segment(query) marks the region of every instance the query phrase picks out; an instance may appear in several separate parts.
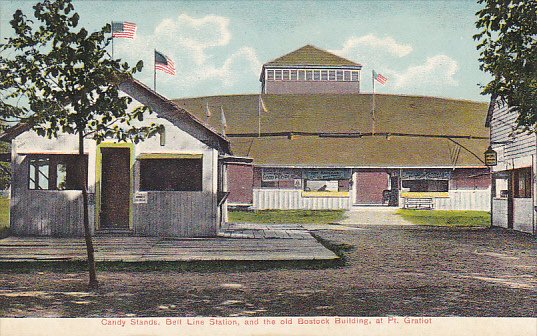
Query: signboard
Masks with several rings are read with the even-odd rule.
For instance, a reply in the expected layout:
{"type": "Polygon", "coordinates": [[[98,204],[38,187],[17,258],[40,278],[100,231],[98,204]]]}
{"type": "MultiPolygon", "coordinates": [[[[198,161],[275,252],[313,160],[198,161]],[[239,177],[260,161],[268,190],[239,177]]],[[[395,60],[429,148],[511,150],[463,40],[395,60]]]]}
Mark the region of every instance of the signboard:
{"type": "Polygon", "coordinates": [[[351,173],[349,169],[318,169],[314,170],[304,170],[304,178],[308,180],[343,180],[351,178],[351,173]]]}
{"type": "Polygon", "coordinates": [[[490,167],[492,166],[496,166],[497,164],[497,153],[489,146],[487,150],[484,153],[484,159],[485,165],[490,167]]]}
{"type": "Polygon", "coordinates": [[[148,193],[146,192],[136,192],[134,195],[133,203],[136,204],[147,204],[148,202],[148,193]]]}
{"type": "Polygon", "coordinates": [[[262,181],[286,181],[298,179],[302,179],[302,175],[301,171],[297,169],[277,168],[262,168],[262,181]]]}
{"type": "Polygon", "coordinates": [[[401,179],[404,180],[447,180],[451,179],[451,170],[403,170],[401,173],[401,179]]]}
{"type": "Polygon", "coordinates": [[[304,179],[309,180],[343,180],[352,178],[350,169],[302,169],[304,170],[285,168],[262,168],[262,181],[295,181],[304,179]]]}

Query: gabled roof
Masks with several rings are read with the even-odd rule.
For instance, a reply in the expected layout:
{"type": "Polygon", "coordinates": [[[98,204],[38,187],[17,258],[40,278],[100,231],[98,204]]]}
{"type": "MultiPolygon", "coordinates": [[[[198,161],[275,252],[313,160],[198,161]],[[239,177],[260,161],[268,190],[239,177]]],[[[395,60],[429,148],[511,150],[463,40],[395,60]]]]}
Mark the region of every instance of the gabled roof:
{"type": "MultiPolygon", "coordinates": [[[[280,95],[260,95],[267,110],[260,113],[262,137],[258,137],[258,117],[259,95],[216,96],[173,100],[176,104],[201,118],[205,118],[206,106],[223,106],[227,124],[226,133],[235,155],[252,157],[257,165],[292,166],[389,167],[484,167],[481,158],[488,146],[489,130],[482,124],[487,112],[486,103],[441,98],[375,94],[375,134],[372,135],[371,94],[317,94],[301,95],[284,94],[280,95]]],[[[221,127],[219,114],[213,114],[208,122],[215,128],[221,127]]]]}
{"type": "MultiPolygon", "coordinates": [[[[206,134],[200,140],[208,145],[216,147],[224,153],[231,153],[228,139],[224,136],[216,131],[208,125],[205,124],[199,119],[163,96],[148,87],[139,81],[134,79],[130,79],[120,84],[120,89],[145,105],[150,107],[155,111],[160,111],[159,116],[169,120],[171,123],[180,123],[184,126],[187,133],[197,133],[201,132],[206,134]]],[[[9,141],[32,128],[28,123],[20,123],[7,129],[0,134],[0,141],[9,141]]]]}
{"type": "Polygon", "coordinates": [[[6,129],[1,133],[0,134],[0,141],[8,142],[10,141],[19,135],[31,129],[30,125],[26,123],[20,123],[6,129]]]}
{"type": "Polygon", "coordinates": [[[199,140],[211,146],[217,147],[224,152],[231,153],[228,139],[223,135],[219,133],[209,125],[205,124],[194,115],[184,109],[179,107],[171,101],[137,80],[133,79],[120,84],[121,90],[137,99],[141,103],[152,108],[154,110],[160,109],[160,117],[167,119],[173,123],[181,123],[186,127],[185,123],[191,125],[193,128],[184,129],[187,133],[191,133],[196,130],[208,134],[206,135],[214,140],[212,141],[205,137],[199,140]],[[144,99],[138,93],[142,93],[147,97],[153,99],[144,99]]]}
{"type": "Polygon", "coordinates": [[[312,45],[306,45],[298,49],[264,64],[264,66],[344,66],[361,67],[361,65],[316,47],[312,45]]]}
{"type": "Polygon", "coordinates": [[[491,97],[485,122],[485,126],[490,128],[490,124],[493,116],[494,110],[498,101],[502,102],[502,98],[498,99],[498,96],[495,94],[494,93],[491,97]]]}

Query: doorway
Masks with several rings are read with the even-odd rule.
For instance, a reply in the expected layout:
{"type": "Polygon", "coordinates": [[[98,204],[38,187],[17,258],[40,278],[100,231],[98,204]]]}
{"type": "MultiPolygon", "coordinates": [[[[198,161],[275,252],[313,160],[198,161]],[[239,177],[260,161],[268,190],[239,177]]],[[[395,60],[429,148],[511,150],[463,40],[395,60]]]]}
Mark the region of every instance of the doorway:
{"type": "Polygon", "coordinates": [[[130,214],[131,168],[130,162],[131,158],[131,149],[124,147],[100,147],[102,157],[101,162],[101,189],[100,202],[99,225],[100,229],[105,229],[128,230],[130,226],[129,224],[130,214]]]}
{"type": "Polygon", "coordinates": [[[362,170],[354,172],[354,184],[355,194],[354,205],[387,205],[385,201],[385,192],[388,188],[390,176],[387,172],[375,170],[362,170]]]}

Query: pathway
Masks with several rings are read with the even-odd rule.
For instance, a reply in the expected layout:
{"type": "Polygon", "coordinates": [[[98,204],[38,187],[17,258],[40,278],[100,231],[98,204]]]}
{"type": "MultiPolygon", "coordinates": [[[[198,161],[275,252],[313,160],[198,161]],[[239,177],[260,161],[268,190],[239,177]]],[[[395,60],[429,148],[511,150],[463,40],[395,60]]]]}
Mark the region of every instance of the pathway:
{"type": "Polygon", "coordinates": [[[394,207],[386,207],[364,206],[357,206],[359,207],[354,207],[346,213],[347,217],[337,223],[341,225],[348,226],[377,225],[384,226],[391,225],[413,225],[412,223],[404,219],[395,212],[400,208],[394,207]]]}

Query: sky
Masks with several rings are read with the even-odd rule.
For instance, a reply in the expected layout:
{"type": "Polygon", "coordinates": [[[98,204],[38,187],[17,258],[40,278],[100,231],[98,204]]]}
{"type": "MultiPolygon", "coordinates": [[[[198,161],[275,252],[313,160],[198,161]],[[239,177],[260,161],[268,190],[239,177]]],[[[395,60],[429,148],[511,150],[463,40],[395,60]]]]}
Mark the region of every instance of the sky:
{"type": "MultiPolygon", "coordinates": [[[[127,21],[137,23],[136,39],[114,39],[114,56],[126,60],[133,66],[137,60],[143,60],[145,69],[135,77],[153,88],[153,53],[155,49],[169,57],[176,63],[177,75],[172,76],[162,72],[157,72],[157,91],[170,99],[214,95],[260,93],[259,75],[263,64],[308,44],[324,49],[363,65],[361,91],[365,93],[372,91],[371,75],[372,69],[389,79],[385,85],[375,85],[375,92],[381,93],[444,97],[488,102],[489,97],[480,94],[481,88],[490,78],[479,69],[478,52],[472,36],[476,33],[475,14],[480,8],[476,1],[464,0],[440,1],[356,1],[226,1],[87,1],[74,0],[75,9],[81,16],[80,25],[95,31],[110,21],[127,21]]],[[[14,1],[0,0],[0,37],[11,35],[9,21],[14,11],[19,8],[29,15],[34,1],[14,1]]]]}

